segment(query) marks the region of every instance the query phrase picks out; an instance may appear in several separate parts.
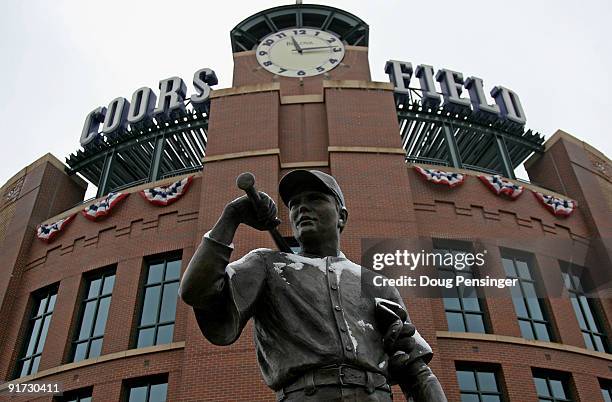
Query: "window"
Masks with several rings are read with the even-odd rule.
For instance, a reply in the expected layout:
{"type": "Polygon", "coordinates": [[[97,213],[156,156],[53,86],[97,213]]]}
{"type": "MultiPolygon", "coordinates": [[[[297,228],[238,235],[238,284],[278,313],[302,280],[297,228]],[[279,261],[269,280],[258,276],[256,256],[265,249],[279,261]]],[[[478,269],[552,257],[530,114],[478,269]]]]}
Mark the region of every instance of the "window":
{"type": "Polygon", "coordinates": [[[98,273],[88,279],[83,302],[82,303],[80,319],[80,325],[73,344],[73,357],[72,361],[77,361],[100,356],[101,352],[105,327],[108,315],[115,278],[114,272],[106,271],[107,272],[98,273]]]}
{"type": "Polygon", "coordinates": [[[518,279],[516,286],[510,287],[514,306],[518,318],[522,336],[527,339],[537,340],[552,341],[550,326],[542,301],[537,297],[535,280],[530,265],[531,258],[527,257],[503,256],[502,263],[505,271],[508,278],[514,279],[518,279]]]}
{"type": "Polygon", "coordinates": [[[565,375],[561,374],[546,372],[534,372],[534,381],[538,398],[538,402],[572,402],[569,390],[569,377],[565,375]]]}
{"type": "Polygon", "coordinates": [[[87,387],[89,388],[84,388],[72,391],[64,392],[63,396],[54,398],[55,402],[92,402],[92,387],[87,387]]]}
{"type": "MultiPolygon", "coordinates": [[[[478,297],[476,291],[476,287],[462,285],[449,288],[443,287],[442,292],[443,299],[449,331],[485,333],[484,314],[481,301],[478,297]]],[[[460,276],[471,279],[474,278],[472,267],[460,262],[465,260],[466,250],[461,250],[442,247],[436,247],[434,253],[442,256],[453,255],[453,261],[456,261],[455,265],[438,265],[438,272],[441,279],[451,279],[455,283],[455,277],[460,276]]],[[[442,262],[446,259],[442,257],[442,262]]]]}
{"type": "Polygon", "coordinates": [[[601,380],[600,378],[600,387],[602,395],[604,402],[612,402],[612,382],[608,380],[601,380]]]}
{"type": "Polygon", "coordinates": [[[502,394],[498,379],[495,371],[490,369],[485,369],[465,367],[459,367],[457,370],[457,378],[460,390],[461,402],[502,402],[502,394]]]}
{"type": "Polygon", "coordinates": [[[154,260],[148,264],[146,281],[144,288],[144,295],[138,330],[136,347],[138,348],[172,342],[178,292],[181,264],[181,259],[154,260]]]}
{"type": "Polygon", "coordinates": [[[602,352],[608,352],[607,341],[602,329],[603,328],[596,314],[595,304],[595,300],[586,297],[582,281],[583,273],[585,273],[583,268],[564,262],[560,262],[564,285],[569,291],[571,303],[580,327],[586,347],[589,349],[602,352]]]}
{"type": "Polygon", "coordinates": [[[16,378],[34,374],[38,371],[41,355],[48,332],[57,294],[57,284],[34,293],[32,297],[34,301],[25,342],[16,367],[16,378]]]}
{"type": "Polygon", "coordinates": [[[152,377],[141,379],[135,381],[131,380],[126,386],[126,393],[127,397],[124,401],[131,402],[165,402],[167,397],[167,376],[162,376],[160,377],[152,377]]]}

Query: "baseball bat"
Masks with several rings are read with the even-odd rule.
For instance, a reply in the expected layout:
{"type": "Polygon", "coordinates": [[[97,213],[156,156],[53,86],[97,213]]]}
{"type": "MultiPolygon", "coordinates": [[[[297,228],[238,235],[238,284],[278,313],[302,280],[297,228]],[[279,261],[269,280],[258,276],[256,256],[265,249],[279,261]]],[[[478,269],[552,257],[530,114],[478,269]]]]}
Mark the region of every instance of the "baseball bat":
{"type": "MultiPolygon", "coordinates": [[[[236,182],[237,187],[244,191],[249,199],[250,199],[255,209],[259,208],[260,197],[258,192],[255,187],[255,178],[253,174],[249,172],[244,172],[237,177],[236,182]]],[[[293,252],[285,240],[275,227],[268,230],[280,251],[293,254],[293,252]]]]}

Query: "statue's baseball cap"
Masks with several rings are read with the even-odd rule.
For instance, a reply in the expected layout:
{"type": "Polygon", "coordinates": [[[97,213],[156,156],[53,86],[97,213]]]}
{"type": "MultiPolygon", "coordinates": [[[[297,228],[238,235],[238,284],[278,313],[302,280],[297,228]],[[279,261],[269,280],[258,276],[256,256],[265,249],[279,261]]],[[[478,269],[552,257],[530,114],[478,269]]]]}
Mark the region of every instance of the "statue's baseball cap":
{"type": "Polygon", "coordinates": [[[319,191],[334,196],[341,208],[345,208],[345,203],[343,194],[337,182],[332,176],[317,170],[306,170],[300,169],[289,172],[280,180],[279,187],[279,194],[284,204],[288,206],[289,202],[293,196],[301,192],[308,191],[319,191]]]}

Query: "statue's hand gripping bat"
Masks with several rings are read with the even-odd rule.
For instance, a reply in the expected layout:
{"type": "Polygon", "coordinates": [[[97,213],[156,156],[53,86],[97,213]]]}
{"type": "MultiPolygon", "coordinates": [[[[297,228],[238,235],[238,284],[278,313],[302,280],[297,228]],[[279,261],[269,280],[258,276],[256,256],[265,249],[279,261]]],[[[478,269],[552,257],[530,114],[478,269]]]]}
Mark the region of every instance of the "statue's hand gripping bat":
{"type": "MultiPolygon", "coordinates": [[[[244,191],[249,199],[251,200],[252,204],[255,209],[259,208],[260,197],[258,192],[255,187],[255,178],[253,174],[249,172],[246,172],[239,175],[236,180],[237,187],[244,191]]],[[[288,253],[293,253],[290,247],[275,227],[268,230],[280,251],[288,253]]]]}

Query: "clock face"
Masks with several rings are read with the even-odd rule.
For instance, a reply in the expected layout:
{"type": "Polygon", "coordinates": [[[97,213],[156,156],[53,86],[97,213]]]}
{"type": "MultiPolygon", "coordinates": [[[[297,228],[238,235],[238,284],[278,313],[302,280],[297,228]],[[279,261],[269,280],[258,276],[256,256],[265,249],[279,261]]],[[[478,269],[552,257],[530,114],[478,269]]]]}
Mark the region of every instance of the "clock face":
{"type": "Polygon", "coordinates": [[[256,56],[259,63],[267,70],[274,74],[287,77],[305,77],[314,76],[329,71],[341,63],[345,53],[345,49],[343,44],[335,35],[321,30],[306,28],[294,28],[276,32],[269,35],[261,41],[256,50],[256,56]]]}

